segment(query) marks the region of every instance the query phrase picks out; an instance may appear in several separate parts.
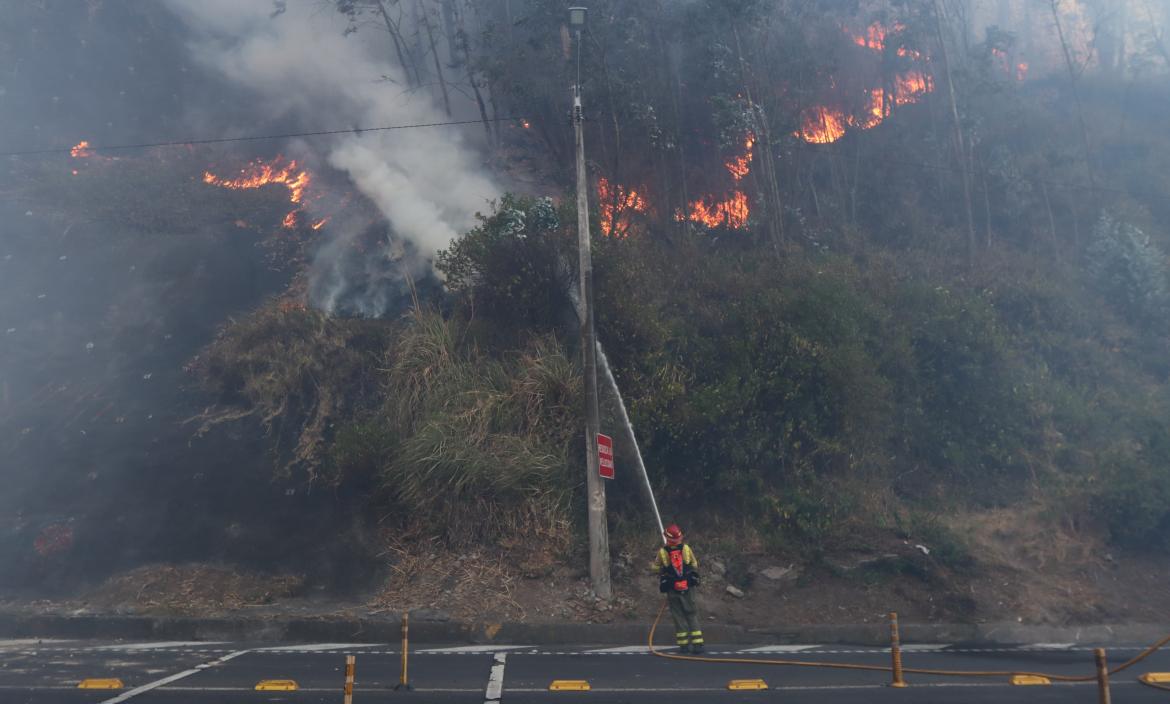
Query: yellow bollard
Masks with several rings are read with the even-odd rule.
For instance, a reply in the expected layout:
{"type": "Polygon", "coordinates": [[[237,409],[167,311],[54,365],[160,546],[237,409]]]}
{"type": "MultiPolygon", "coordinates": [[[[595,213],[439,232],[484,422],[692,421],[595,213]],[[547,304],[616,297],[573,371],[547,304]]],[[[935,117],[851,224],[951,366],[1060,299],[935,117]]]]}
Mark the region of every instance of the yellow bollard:
{"type": "Polygon", "coordinates": [[[402,619],[402,646],[400,683],[394,687],[395,691],[402,689],[409,691],[413,691],[413,686],[409,684],[408,671],[408,659],[409,647],[408,642],[409,612],[403,612],[402,619]]]}
{"type": "Polygon", "coordinates": [[[908,686],[904,680],[903,675],[897,612],[890,612],[889,616],[890,620],[891,644],[892,666],[892,680],[890,686],[896,688],[903,688],[908,686]]]}
{"type": "Polygon", "coordinates": [[[347,655],[346,660],[344,694],[344,704],[352,704],[353,698],[353,690],[355,679],[355,663],[356,657],[353,655],[347,655]]]}
{"type": "Polygon", "coordinates": [[[1107,663],[1105,650],[1100,647],[1094,650],[1097,671],[1097,675],[1099,699],[1099,704],[1111,704],[1111,696],[1109,684],[1109,673],[1107,663]]]}

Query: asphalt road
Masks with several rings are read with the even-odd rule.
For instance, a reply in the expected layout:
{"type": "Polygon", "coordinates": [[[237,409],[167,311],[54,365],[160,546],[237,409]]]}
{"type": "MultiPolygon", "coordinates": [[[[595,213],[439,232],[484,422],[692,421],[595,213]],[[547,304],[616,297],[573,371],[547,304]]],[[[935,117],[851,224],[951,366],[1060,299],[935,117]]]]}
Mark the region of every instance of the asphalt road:
{"type": "MultiPolygon", "coordinates": [[[[514,704],[584,701],[688,704],[702,702],[887,702],[924,703],[1006,702],[1091,704],[1099,700],[1096,683],[1014,687],[1004,678],[948,677],[909,675],[907,689],[890,689],[888,673],[744,663],[701,663],[666,660],[646,653],[644,647],[614,648],[515,646],[420,646],[411,654],[409,675],[415,691],[394,691],[400,675],[400,651],[393,644],[325,643],[274,646],[267,643],[128,642],[0,640],[0,704],[163,704],[245,704],[252,702],[341,703],[346,654],[356,655],[355,704],[462,702],[514,704]],[[78,690],[78,683],[87,678],[121,678],[124,687],[111,690],[78,690]],[[726,689],[730,679],[765,679],[767,691],[736,692],[726,689]],[[587,680],[590,692],[549,692],[554,679],[587,680]],[[292,692],[255,691],[258,681],[294,679],[299,689],[292,692]]],[[[905,666],[949,670],[1024,670],[1076,675],[1094,673],[1092,648],[1065,644],[977,647],[954,644],[907,645],[905,666]]],[[[888,665],[889,653],[881,648],[790,645],[761,650],[761,646],[712,647],[709,655],[763,660],[768,658],[888,665]]],[[[1170,653],[1160,653],[1112,679],[1113,702],[1170,702],[1170,694],[1143,687],[1135,679],[1145,671],[1170,671],[1170,653]]],[[[1113,647],[1109,651],[1111,663],[1118,664],[1138,653],[1142,647],[1113,647]]]]}

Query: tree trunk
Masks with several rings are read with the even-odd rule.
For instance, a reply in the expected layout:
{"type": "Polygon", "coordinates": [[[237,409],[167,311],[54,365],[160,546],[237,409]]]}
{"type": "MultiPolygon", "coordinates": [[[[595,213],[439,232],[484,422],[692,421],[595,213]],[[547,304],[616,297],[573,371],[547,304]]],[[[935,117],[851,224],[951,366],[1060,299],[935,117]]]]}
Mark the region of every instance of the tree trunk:
{"type": "Polygon", "coordinates": [[[781,257],[784,241],[783,216],[776,173],[768,120],[762,106],[756,103],[751,90],[747,64],[744,58],[738,28],[733,25],[732,29],[738,57],[744,94],[751,107],[755,132],[755,161],[760,167],[763,184],[762,188],[768,234],[777,257],[781,257]]]}
{"type": "Polygon", "coordinates": [[[1084,153],[1085,166],[1089,182],[1091,200],[1096,210],[1098,204],[1096,182],[1092,164],[1089,137],[1080,96],[1076,72],[1073,59],[1064,35],[1059,15],[1059,8],[1060,0],[1050,0],[1050,5],[1070,79],[1070,84],[1077,112],[1084,153]]]}
{"type": "Polygon", "coordinates": [[[997,0],[997,8],[996,23],[1001,29],[1012,26],[1012,16],[1010,0],[997,0]]]}
{"type": "Polygon", "coordinates": [[[1033,7],[1033,3],[1029,2],[1023,4],[1023,14],[1022,43],[1021,48],[1027,61],[1032,62],[1035,60],[1035,50],[1034,52],[1035,41],[1033,7]]]}
{"type": "Polygon", "coordinates": [[[491,108],[492,122],[492,126],[494,134],[495,144],[500,145],[502,139],[501,134],[500,115],[497,101],[496,100],[496,91],[489,77],[487,86],[488,94],[488,101],[491,108]]]}
{"type": "Polygon", "coordinates": [[[484,129],[489,149],[495,150],[496,142],[492,128],[492,122],[488,117],[486,105],[481,92],[479,82],[475,75],[474,64],[470,55],[470,46],[461,16],[455,34],[456,41],[462,53],[462,57],[468,80],[473,92],[484,129]]]}
{"type": "Polygon", "coordinates": [[[459,42],[457,35],[461,30],[461,21],[457,21],[455,8],[453,0],[441,0],[440,5],[442,14],[443,26],[448,45],[448,51],[452,67],[458,67],[458,57],[456,53],[459,42]]]}
{"type": "Polygon", "coordinates": [[[1096,49],[1101,70],[1108,76],[1114,79],[1118,78],[1122,67],[1124,55],[1124,30],[1120,20],[1125,11],[1121,6],[1125,0],[1114,0],[1107,6],[1089,5],[1093,10],[1093,45],[1096,49]]]}
{"type": "Polygon", "coordinates": [[[961,172],[967,223],[968,265],[973,268],[974,263],[976,239],[972,204],[970,170],[967,163],[965,143],[950,66],[943,29],[941,8],[938,0],[934,0],[934,6],[937,36],[940,49],[940,54],[948,87],[950,105],[954,127],[954,144],[961,172]]]}
{"type": "Polygon", "coordinates": [[[1166,63],[1168,68],[1170,68],[1170,50],[1168,48],[1163,35],[1156,22],[1154,14],[1148,1],[1144,5],[1150,29],[1150,34],[1156,49],[1166,63]]]}
{"type": "Polygon", "coordinates": [[[1042,180],[1038,181],[1043,196],[1049,223],[1049,229],[1054,256],[1058,262],[1061,260],[1061,253],[1057,231],[1054,217],[1046,183],[1042,180]]]}
{"type": "Polygon", "coordinates": [[[858,139],[854,141],[854,161],[851,178],[849,180],[850,185],[849,189],[850,209],[850,222],[855,228],[857,225],[857,191],[860,177],[861,149],[861,144],[862,140],[858,139]]]}
{"type": "Polygon", "coordinates": [[[377,0],[377,6],[393,42],[397,58],[406,76],[408,87],[416,87],[420,82],[416,68],[412,63],[408,62],[404,53],[398,24],[393,21],[390,17],[383,0],[377,0]],[[414,69],[414,77],[410,74],[414,69]]]}
{"type": "Polygon", "coordinates": [[[992,214],[990,202],[988,179],[987,171],[980,161],[979,168],[982,184],[983,196],[985,211],[985,226],[986,246],[989,252],[992,248],[993,241],[992,230],[992,214]]]}
{"type": "Polygon", "coordinates": [[[452,113],[449,95],[446,82],[443,73],[437,49],[432,26],[430,22],[427,10],[421,6],[421,0],[419,6],[421,21],[425,29],[434,63],[436,74],[441,90],[445,111],[448,118],[452,117],[452,113]]]}
{"type": "MultiPolygon", "coordinates": [[[[615,224],[619,216],[619,186],[624,190],[628,190],[628,185],[624,183],[624,175],[622,171],[622,159],[623,153],[621,123],[616,113],[612,82],[605,51],[602,46],[596,45],[596,54],[600,57],[601,73],[606,93],[606,101],[614,135],[613,151],[609,174],[611,201],[610,205],[613,216],[611,227],[615,224]]],[[[608,153],[603,152],[607,160],[611,159],[608,153]]],[[[604,139],[602,143],[604,151],[604,139]]]]}
{"type": "Polygon", "coordinates": [[[671,94],[674,119],[675,142],[677,146],[678,156],[678,166],[680,174],[681,202],[680,208],[683,215],[680,221],[680,232],[684,231],[687,226],[687,209],[690,203],[689,196],[686,152],[683,140],[682,120],[680,114],[679,97],[682,93],[681,78],[677,61],[672,61],[671,69],[673,73],[671,94]]]}

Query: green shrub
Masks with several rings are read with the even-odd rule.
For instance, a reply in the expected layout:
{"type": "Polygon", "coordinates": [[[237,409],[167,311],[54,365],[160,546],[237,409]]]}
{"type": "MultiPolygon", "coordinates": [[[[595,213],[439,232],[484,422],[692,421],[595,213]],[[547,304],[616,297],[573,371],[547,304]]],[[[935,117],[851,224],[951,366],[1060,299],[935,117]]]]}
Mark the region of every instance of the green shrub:
{"type": "Polygon", "coordinates": [[[1170,537],[1170,474],[1165,467],[1155,468],[1137,458],[1112,454],[1105,458],[1104,482],[1091,504],[1094,510],[1104,521],[1109,530],[1111,540],[1116,543],[1136,548],[1165,548],[1170,537]]]}
{"type": "Polygon", "coordinates": [[[569,257],[569,235],[561,225],[560,216],[550,200],[505,195],[490,215],[479,215],[480,225],[438,253],[435,267],[444,275],[446,285],[464,307],[468,318],[480,321],[476,331],[511,345],[530,333],[555,331],[573,309],[568,293],[575,285],[569,257]]]}
{"type": "Polygon", "coordinates": [[[1093,231],[1093,238],[1086,255],[1088,271],[1103,295],[1129,318],[1140,321],[1164,323],[1168,301],[1165,256],[1146,234],[1136,227],[1117,219],[1108,213],[1103,213],[1093,231]]]}
{"type": "Polygon", "coordinates": [[[924,473],[951,483],[962,482],[969,494],[985,501],[993,497],[1001,482],[1019,479],[1019,449],[1028,445],[1034,434],[1027,389],[1020,382],[1008,351],[1008,341],[997,321],[996,312],[984,297],[914,283],[905,287],[897,300],[911,358],[898,381],[898,398],[904,431],[902,435],[911,459],[918,463],[924,473]]]}

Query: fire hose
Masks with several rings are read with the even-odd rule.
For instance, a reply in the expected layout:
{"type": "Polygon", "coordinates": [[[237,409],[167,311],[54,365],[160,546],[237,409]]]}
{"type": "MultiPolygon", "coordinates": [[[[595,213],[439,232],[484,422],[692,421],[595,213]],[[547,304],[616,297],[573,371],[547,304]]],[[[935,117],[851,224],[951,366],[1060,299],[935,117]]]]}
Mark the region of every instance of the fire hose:
{"type": "MultiPolygon", "coordinates": [[[[664,653],[654,648],[653,640],[666,605],[665,600],[658,612],[650,629],[647,643],[650,653],[655,656],[672,660],[698,662],[804,667],[893,673],[894,668],[890,666],[832,662],[781,659],[764,659],[733,657],[718,657],[664,653]]],[[[1004,670],[971,671],[916,668],[901,668],[903,673],[939,676],[966,677],[993,677],[1008,678],[1016,676],[1044,677],[1051,681],[1071,683],[1093,682],[1099,679],[1097,675],[1080,676],[1052,674],[1039,672],[1004,670]]],[[[1135,657],[1107,671],[1110,676],[1124,671],[1141,662],[1170,642],[1170,634],[1147,648],[1135,657]]],[[[1170,686],[1139,680],[1143,684],[1158,689],[1170,691],[1170,686]]]]}

